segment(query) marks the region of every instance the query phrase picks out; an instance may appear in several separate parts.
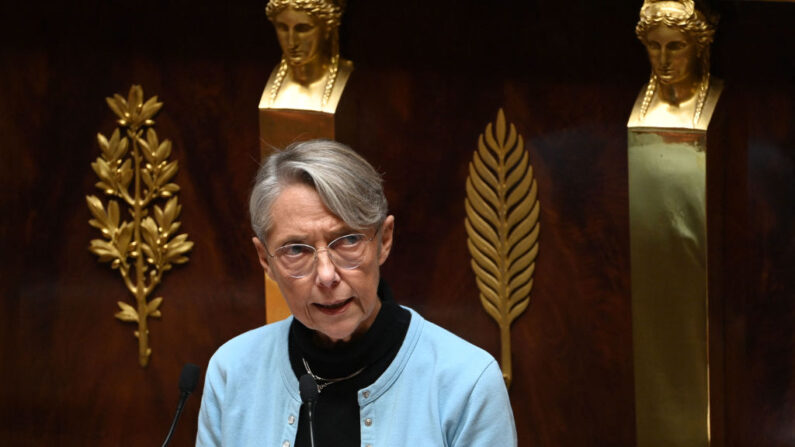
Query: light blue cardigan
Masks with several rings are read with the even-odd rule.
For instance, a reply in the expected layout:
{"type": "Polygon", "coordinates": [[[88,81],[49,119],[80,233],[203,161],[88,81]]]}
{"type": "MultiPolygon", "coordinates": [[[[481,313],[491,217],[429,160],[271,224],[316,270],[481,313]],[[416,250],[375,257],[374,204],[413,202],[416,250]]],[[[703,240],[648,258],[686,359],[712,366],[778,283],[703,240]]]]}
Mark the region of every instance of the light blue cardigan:
{"type": "MultiPolygon", "coordinates": [[[[498,365],[488,353],[423,318],[410,308],[411,320],[404,342],[392,363],[371,386],[359,390],[361,445],[373,447],[488,446],[508,447],[517,445],[515,426],[506,388],[498,365]]],[[[291,318],[258,328],[236,337],[220,347],[209,362],[202,399],[196,446],[245,446],[290,447],[295,440],[301,403],[297,379],[290,365],[287,348],[291,318]]]]}

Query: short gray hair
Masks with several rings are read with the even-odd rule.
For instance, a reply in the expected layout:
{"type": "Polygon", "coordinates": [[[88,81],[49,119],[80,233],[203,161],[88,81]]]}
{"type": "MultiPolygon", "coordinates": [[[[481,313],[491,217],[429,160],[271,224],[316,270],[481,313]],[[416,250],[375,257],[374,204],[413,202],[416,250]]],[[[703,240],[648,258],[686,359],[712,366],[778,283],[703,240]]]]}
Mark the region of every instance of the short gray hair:
{"type": "Polygon", "coordinates": [[[295,184],[304,184],[314,188],[329,211],[338,217],[353,229],[362,230],[377,227],[385,220],[388,207],[382,184],[382,177],[365,159],[344,144],[329,140],[312,140],[292,144],[283,150],[273,153],[259,169],[251,194],[249,204],[252,228],[259,239],[265,244],[268,231],[273,227],[271,208],[282,191],[288,186],[295,184]]]}

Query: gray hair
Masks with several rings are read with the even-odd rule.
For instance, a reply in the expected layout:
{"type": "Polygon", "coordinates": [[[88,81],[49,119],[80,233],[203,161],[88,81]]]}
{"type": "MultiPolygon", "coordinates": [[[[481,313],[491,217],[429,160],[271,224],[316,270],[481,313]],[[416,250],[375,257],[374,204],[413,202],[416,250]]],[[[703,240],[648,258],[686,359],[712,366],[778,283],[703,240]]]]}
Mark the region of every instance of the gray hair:
{"type": "Polygon", "coordinates": [[[292,144],[283,150],[273,153],[259,169],[251,194],[249,204],[252,228],[259,239],[265,244],[267,234],[273,226],[271,208],[282,191],[288,186],[295,184],[304,184],[314,188],[329,211],[338,217],[353,229],[361,230],[380,226],[387,216],[387,201],[383,191],[381,175],[361,156],[345,145],[331,140],[312,140],[292,144]]]}

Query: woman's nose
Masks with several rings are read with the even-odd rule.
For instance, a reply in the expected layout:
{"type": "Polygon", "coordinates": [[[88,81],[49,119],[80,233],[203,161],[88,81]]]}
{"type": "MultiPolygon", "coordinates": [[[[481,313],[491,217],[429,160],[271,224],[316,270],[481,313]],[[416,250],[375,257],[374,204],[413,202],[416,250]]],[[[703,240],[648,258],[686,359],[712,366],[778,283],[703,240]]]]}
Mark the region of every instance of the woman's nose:
{"type": "Polygon", "coordinates": [[[339,280],[339,276],[336,267],[332,261],[331,256],[327,249],[322,249],[317,252],[316,264],[317,272],[316,279],[319,285],[326,287],[330,287],[336,284],[339,280]]]}

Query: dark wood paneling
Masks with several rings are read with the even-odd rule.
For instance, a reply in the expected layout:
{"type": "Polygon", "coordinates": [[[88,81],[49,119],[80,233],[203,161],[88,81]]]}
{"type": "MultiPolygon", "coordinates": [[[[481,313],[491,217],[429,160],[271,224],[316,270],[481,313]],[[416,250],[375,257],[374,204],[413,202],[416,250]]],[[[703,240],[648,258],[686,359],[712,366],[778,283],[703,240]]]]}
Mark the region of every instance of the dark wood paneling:
{"type": "MultiPolygon", "coordinates": [[[[225,340],[264,321],[261,274],[250,241],[246,207],[248,189],[259,159],[257,106],[265,81],[280,54],[258,0],[222,4],[94,2],[84,6],[19,4],[9,8],[0,25],[0,99],[0,207],[0,315],[0,442],[4,445],[138,445],[159,443],[167,430],[178,395],[176,383],[184,361],[205,367],[210,355],[225,340]],[[196,244],[189,263],[169,273],[157,294],[165,297],[162,320],[151,322],[153,357],[147,370],[137,366],[133,328],[114,319],[115,301],[128,298],[117,273],[98,263],[85,247],[95,234],[84,200],[96,179],[88,164],[99,154],[94,135],[113,131],[113,118],[102,98],[127,90],[132,83],[141,83],[147,95],[158,94],[166,104],[156,127],[161,138],[171,138],[179,164],[184,228],[196,244]]],[[[525,139],[535,171],[542,210],[540,247],[531,306],[513,325],[514,382],[511,393],[521,445],[634,446],[625,123],[637,92],[647,75],[645,56],[633,33],[638,4],[629,1],[608,10],[601,2],[487,2],[468,0],[449,5],[439,2],[352,2],[342,30],[342,48],[357,65],[337,117],[339,139],[352,145],[384,172],[390,208],[397,218],[395,250],[382,271],[402,303],[496,355],[499,351],[497,326],[481,309],[469,264],[463,220],[464,182],[478,136],[501,106],[525,139]]],[[[788,4],[722,1],[723,19],[713,54],[716,75],[727,80],[725,145],[720,190],[725,211],[718,229],[722,239],[719,289],[726,326],[713,337],[723,337],[722,380],[716,395],[726,404],[716,438],[730,446],[779,446],[793,442],[790,426],[795,414],[795,344],[793,186],[795,37],[790,33],[795,13],[788,4]]],[[[173,445],[193,444],[200,392],[189,401],[173,445]]]]}
{"type": "MultiPolygon", "coordinates": [[[[177,384],[182,364],[191,361],[205,367],[210,355],[223,341],[264,321],[261,274],[250,245],[246,206],[248,190],[259,156],[256,104],[266,67],[251,55],[240,59],[240,41],[251,51],[261,44],[267,57],[270,41],[253,33],[263,25],[256,2],[236,8],[204,9],[200,6],[143,4],[140,10],[117,3],[97,2],[92,6],[51,5],[34,9],[20,4],[18,14],[5,14],[5,24],[0,81],[2,144],[2,341],[0,444],[7,445],[160,445],[168,429],[179,395],[177,384]],[[158,94],[166,104],[156,123],[159,136],[174,141],[173,158],[179,160],[183,228],[196,244],[189,264],[168,273],[156,293],[164,297],[163,320],[151,320],[152,361],[146,370],[136,364],[137,341],[132,334],[134,328],[113,318],[118,300],[130,300],[119,276],[87,251],[88,242],[99,235],[89,225],[84,195],[95,192],[95,176],[88,165],[99,155],[95,133],[110,134],[115,121],[103,98],[117,92],[124,94],[133,82],[142,84],[147,96],[158,94]]],[[[172,445],[191,445],[195,437],[200,391],[189,400],[172,445]]]]}
{"type": "Polygon", "coordinates": [[[780,446],[795,443],[790,424],[784,422],[795,416],[795,333],[792,328],[795,317],[795,224],[795,190],[793,180],[795,176],[795,133],[792,125],[795,121],[792,99],[795,91],[791,85],[746,85],[743,97],[748,113],[746,165],[747,171],[743,201],[734,204],[734,209],[743,207],[746,214],[739,214],[726,234],[737,238],[733,245],[742,244],[733,258],[727,259],[733,276],[727,279],[726,336],[726,428],[727,446],[763,445],[780,446]]]}
{"type": "Polygon", "coordinates": [[[385,75],[359,72],[350,85],[355,90],[385,92],[380,96],[351,94],[359,100],[342,111],[356,117],[357,127],[338,133],[340,139],[364,150],[367,157],[385,170],[390,206],[396,217],[396,246],[383,272],[402,301],[420,310],[425,316],[497,355],[499,351],[497,326],[481,308],[467,253],[463,202],[467,167],[486,124],[495,120],[498,107],[505,107],[507,120],[514,122],[526,141],[538,184],[541,207],[540,250],[530,308],[513,326],[514,383],[511,391],[521,445],[633,445],[634,424],[628,276],[628,207],[626,189],[626,129],[623,125],[599,124],[591,112],[598,109],[607,123],[624,122],[636,92],[632,89],[558,83],[530,83],[514,80],[440,79],[434,74],[385,75]],[[390,95],[390,85],[402,85],[401,92],[390,95]],[[457,94],[469,91],[487,91],[491,95],[457,94]],[[419,107],[426,100],[434,106],[419,107]],[[369,120],[380,125],[361,124],[369,120]]]}

